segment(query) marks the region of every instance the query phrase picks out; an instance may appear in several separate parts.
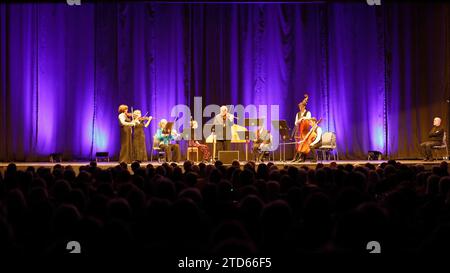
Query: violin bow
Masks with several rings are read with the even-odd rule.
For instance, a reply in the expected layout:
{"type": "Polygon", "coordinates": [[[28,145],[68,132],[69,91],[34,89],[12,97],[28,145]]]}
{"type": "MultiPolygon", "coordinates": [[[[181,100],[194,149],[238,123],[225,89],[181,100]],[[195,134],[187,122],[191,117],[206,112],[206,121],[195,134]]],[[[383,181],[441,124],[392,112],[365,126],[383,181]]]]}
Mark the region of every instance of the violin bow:
{"type": "Polygon", "coordinates": [[[132,122],[136,121],[135,120],[133,112],[134,112],[133,109],[132,105],[131,107],[131,112],[132,118],[132,122]]]}

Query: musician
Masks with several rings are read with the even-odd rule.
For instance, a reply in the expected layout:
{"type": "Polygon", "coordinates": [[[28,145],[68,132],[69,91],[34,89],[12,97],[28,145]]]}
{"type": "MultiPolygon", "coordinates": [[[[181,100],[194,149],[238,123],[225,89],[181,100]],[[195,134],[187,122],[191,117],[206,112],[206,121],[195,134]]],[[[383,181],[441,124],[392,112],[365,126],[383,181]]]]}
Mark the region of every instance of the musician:
{"type": "Polygon", "coordinates": [[[195,133],[195,129],[199,128],[198,127],[198,125],[197,121],[193,120],[190,121],[191,133],[191,138],[188,145],[190,147],[197,147],[200,152],[202,153],[203,161],[210,161],[211,159],[211,155],[208,146],[204,144],[201,144],[197,139],[196,141],[194,137],[195,133]]]}
{"type": "MultiPolygon", "coordinates": [[[[310,144],[310,153],[312,153],[313,157],[312,163],[313,162],[317,162],[317,156],[318,158],[316,151],[317,148],[321,147],[322,143],[321,138],[322,140],[322,128],[318,126],[317,126],[315,130],[316,137],[314,139],[310,144]]],[[[299,153],[298,159],[293,162],[303,162],[305,161],[308,154],[303,153],[299,153]]],[[[310,118],[310,123],[312,128],[317,124],[317,120],[314,118],[310,118]]],[[[301,144],[304,140],[301,140],[300,143],[301,144]]]]}
{"type": "Polygon", "coordinates": [[[175,158],[174,162],[179,162],[180,160],[180,149],[178,144],[177,143],[173,143],[171,142],[177,139],[178,139],[178,135],[175,129],[171,129],[169,132],[166,128],[167,122],[167,120],[162,118],[159,124],[159,128],[156,133],[155,137],[159,142],[159,147],[165,151],[166,157],[166,161],[168,162],[172,161],[173,156],[175,158]],[[172,157],[172,153],[173,151],[173,155],[172,157]]]}
{"type": "MultiPolygon", "coordinates": [[[[296,114],[295,123],[295,130],[293,131],[293,135],[296,139],[296,143],[297,142],[301,140],[301,135],[305,133],[306,132],[301,132],[300,127],[302,127],[302,122],[306,122],[310,120],[311,118],[311,112],[306,109],[306,106],[309,98],[307,94],[303,95],[305,96],[304,100],[298,104],[299,110],[300,111],[296,114]]],[[[296,151],[293,158],[292,162],[296,162],[300,160],[301,160],[300,154],[296,151]]],[[[303,129],[307,129],[306,125],[303,129]]]]}
{"type": "Polygon", "coordinates": [[[264,153],[271,150],[272,136],[268,130],[264,129],[264,126],[260,125],[257,130],[256,133],[256,137],[253,143],[253,156],[255,161],[260,161],[263,157],[264,153]]]}
{"type": "Polygon", "coordinates": [[[144,128],[148,127],[153,117],[142,117],[141,110],[135,110],[133,113],[133,118],[135,122],[132,145],[133,147],[133,156],[134,160],[142,162],[148,161],[147,152],[145,141],[145,137],[144,128]]]}
{"type": "MultiPolygon", "coordinates": [[[[312,162],[317,162],[318,156],[316,150],[322,146],[322,132],[323,132],[321,127],[317,126],[316,131],[315,129],[316,134],[316,138],[314,140],[310,145],[310,151],[312,154],[314,158],[313,158],[312,162]]],[[[312,121],[313,127],[317,122],[317,120],[313,118],[312,121]]]]}
{"type": "Polygon", "coordinates": [[[296,114],[295,125],[296,126],[297,126],[305,119],[311,119],[311,112],[306,109],[307,101],[308,100],[305,100],[298,104],[299,110],[300,111],[296,114]]]}
{"type": "Polygon", "coordinates": [[[216,131],[216,139],[218,150],[230,150],[232,136],[231,135],[231,127],[234,123],[234,117],[232,114],[228,113],[228,110],[226,106],[221,106],[220,109],[220,114],[215,116],[213,123],[215,125],[216,131]]]}
{"type": "Polygon", "coordinates": [[[118,117],[120,128],[120,141],[121,145],[119,158],[119,162],[131,163],[132,159],[132,127],[135,126],[135,121],[131,119],[131,115],[128,111],[128,105],[120,105],[118,109],[119,114],[118,117]]]}
{"type": "Polygon", "coordinates": [[[441,118],[437,117],[435,117],[433,121],[433,126],[428,135],[428,141],[426,141],[420,144],[421,150],[421,152],[424,157],[424,161],[432,161],[432,147],[442,145],[443,141],[443,138],[445,130],[441,124],[442,122],[441,118]]]}

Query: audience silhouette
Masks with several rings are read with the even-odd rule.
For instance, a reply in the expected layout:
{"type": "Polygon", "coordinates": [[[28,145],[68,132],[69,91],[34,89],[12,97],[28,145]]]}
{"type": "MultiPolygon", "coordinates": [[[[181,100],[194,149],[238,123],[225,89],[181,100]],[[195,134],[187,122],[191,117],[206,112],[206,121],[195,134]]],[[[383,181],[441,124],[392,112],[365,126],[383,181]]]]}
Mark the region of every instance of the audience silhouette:
{"type": "Polygon", "coordinates": [[[4,173],[0,173],[0,253],[19,254],[45,253],[52,254],[66,251],[66,242],[74,240],[80,242],[83,252],[88,254],[105,253],[153,253],[231,255],[281,255],[285,253],[367,253],[366,245],[370,241],[380,242],[383,253],[447,253],[450,240],[450,178],[446,161],[428,171],[422,165],[410,166],[392,160],[376,166],[370,163],[363,165],[345,165],[333,164],[326,166],[317,164],[315,168],[287,166],[279,167],[271,163],[255,165],[252,161],[242,166],[238,161],[227,167],[218,160],[214,165],[196,164],[188,161],[181,166],[165,163],[160,166],[131,164],[131,168],[122,164],[102,170],[94,162],[80,168],[78,175],[70,166],[56,165],[52,168],[28,168],[23,172],[13,163],[9,164],[4,173]]]}

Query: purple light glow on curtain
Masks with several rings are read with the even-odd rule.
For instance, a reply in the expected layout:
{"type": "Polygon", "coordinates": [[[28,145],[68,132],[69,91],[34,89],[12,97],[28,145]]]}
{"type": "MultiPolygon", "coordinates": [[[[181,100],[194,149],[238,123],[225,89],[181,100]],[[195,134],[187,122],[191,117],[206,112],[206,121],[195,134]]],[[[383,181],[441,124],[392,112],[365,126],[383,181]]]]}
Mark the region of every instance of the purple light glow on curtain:
{"type": "Polygon", "coordinates": [[[38,120],[37,124],[38,128],[36,151],[48,152],[55,151],[80,155],[88,155],[90,151],[92,138],[92,126],[94,110],[93,92],[94,88],[94,44],[86,41],[94,41],[94,30],[92,26],[94,22],[94,5],[88,5],[81,10],[76,10],[68,13],[65,5],[43,4],[45,5],[35,5],[39,16],[37,20],[38,30],[37,36],[38,56],[38,120]],[[71,138],[76,141],[76,145],[67,145],[66,140],[71,138]]]}
{"type": "Polygon", "coordinates": [[[163,6],[148,4],[101,4],[96,6],[95,60],[96,64],[95,90],[96,102],[95,136],[97,140],[93,147],[93,151],[106,150],[116,156],[119,151],[119,135],[117,115],[118,104],[127,104],[131,108],[141,110],[143,115],[148,111],[150,115],[156,117],[147,130],[146,146],[151,148],[152,136],[157,128],[157,122],[163,118],[170,120],[171,108],[177,104],[186,103],[186,96],[184,90],[184,74],[183,39],[181,7],[163,6]]]}
{"type": "Polygon", "coordinates": [[[420,4],[408,5],[394,5],[388,10],[387,45],[387,78],[388,82],[387,99],[389,153],[395,156],[403,156],[419,154],[419,147],[416,143],[425,140],[434,117],[439,116],[443,119],[444,126],[448,129],[450,125],[449,115],[450,105],[446,102],[450,97],[450,8],[449,4],[436,4],[432,5],[420,4]]]}
{"type": "Polygon", "coordinates": [[[382,15],[375,9],[367,10],[364,4],[354,4],[352,5],[334,5],[330,8],[329,17],[330,26],[329,35],[329,96],[331,101],[330,106],[329,118],[331,125],[329,129],[336,132],[341,154],[345,153],[346,157],[364,158],[368,150],[385,151],[385,135],[384,102],[385,98],[384,51],[384,26],[377,17],[382,15]]]}
{"type": "Polygon", "coordinates": [[[118,106],[123,103],[156,117],[147,130],[147,148],[151,145],[158,121],[162,118],[171,120],[170,111],[176,104],[189,104],[193,110],[194,95],[203,97],[203,104],[280,105],[279,119],[286,119],[292,129],[298,104],[307,92],[310,96],[308,107],[314,117],[323,118],[321,125],[324,131],[336,131],[340,157],[350,159],[365,158],[368,150],[379,150],[395,157],[417,157],[419,143],[430,129],[432,117],[438,115],[447,120],[450,72],[449,5],[386,4],[381,7],[372,7],[363,3],[343,4],[156,4],[148,3],[84,4],[76,8],[63,4],[2,4],[0,6],[1,58],[0,127],[5,137],[0,140],[0,160],[39,160],[54,152],[62,152],[67,159],[89,159],[98,151],[109,151],[115,158],[119,152],[118,106]]]}

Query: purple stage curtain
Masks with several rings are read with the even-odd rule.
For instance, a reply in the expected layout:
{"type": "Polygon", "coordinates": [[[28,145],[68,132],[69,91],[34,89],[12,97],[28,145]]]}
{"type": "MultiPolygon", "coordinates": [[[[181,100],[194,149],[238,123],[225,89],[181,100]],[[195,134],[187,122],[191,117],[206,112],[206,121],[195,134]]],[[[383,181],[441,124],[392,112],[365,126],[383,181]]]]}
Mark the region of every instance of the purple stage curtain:
{"type": "Polygon", "coordinates": [[[314,117],[323,118],[321,125],[324,131],[336,132],[340,158],[353,159],[366,158],[368,150],[378,150],[394,158],[414,158],[419,156],[418,144],[426,138],[434,116],[442,116],[448,129],[450,65],[450,21],[448,4],[384,4],[378,7],[364,3],[310,4],[197,4],[132,3],[88,3],[73,7],[63,4],[0,4],[0,57],[0,126],[2,137],[0,141],[0,161],[32,161],[45,159],[52,152],[62,152],[67,160],[92,159],[96,152],[108,151],[117,159],[119,148],[118,106],[123,103],[156,117],[147,130],[147,147],[151,148],[152,136],[161,117],[171,120],[171,108],[178,104],[188,104],[193,111],[194,96],[202,96],[203,104],[280,105],[279,119],[285,119],[292,129],[298,104],[307,92],[310,96],[308,107],[314,117]]]}
{"type": "Polygon", "coordinates": [[[387,23],[386,32],[386,82],[387,113],[388,151],[395,157],[410,157],[419,154],[419,147],[417,143],[426,140],[434,117],[439,116],[443,118],[443,122],[448,134],[450,127],[449,101],[450,97],[450,4],[418,4],[408,5],[394,5],[386,10],[387,23]]]}

